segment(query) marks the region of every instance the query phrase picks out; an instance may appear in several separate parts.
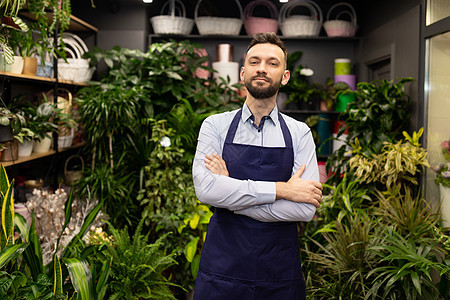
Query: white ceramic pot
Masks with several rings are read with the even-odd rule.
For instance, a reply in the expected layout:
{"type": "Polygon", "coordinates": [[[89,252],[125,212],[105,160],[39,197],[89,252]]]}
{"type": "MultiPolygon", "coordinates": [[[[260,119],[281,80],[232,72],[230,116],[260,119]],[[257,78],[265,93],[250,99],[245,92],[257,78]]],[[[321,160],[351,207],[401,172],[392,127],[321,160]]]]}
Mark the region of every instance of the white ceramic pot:
{"type": "MultiPolygon", "coordinates": [[[[33,148],[33,152],[38,153],[42,153],[49,152],[52,144],[52,138],[45,137],[40,141],[35,141],[33,148]]],[[[49,134],[51,134],[50,132],[49,134]]]]}
{"type": "Polygon", "coordinates": [[[23,57],[19,56],[14,56],[14,62],[11,66],[11,71],[9,72],[16,74],[22,74],[23,69],[24,61],[23,57]]]}
{"type": "Polygon", "coordinates": [[[30,141],[24,140],[23,143],[19,143],[18,149],[19,155],[18,153],[19,157],[27,157],[31,155],[33,148],[34,141],[30,141]]]}
{"type": "Polygon", "coordinates": [[[441,203],[441,210],[442,224],[445,228],[450,226],[450,187],[443,186],[442,184],[439,184],[440,195],[441,203]]]}

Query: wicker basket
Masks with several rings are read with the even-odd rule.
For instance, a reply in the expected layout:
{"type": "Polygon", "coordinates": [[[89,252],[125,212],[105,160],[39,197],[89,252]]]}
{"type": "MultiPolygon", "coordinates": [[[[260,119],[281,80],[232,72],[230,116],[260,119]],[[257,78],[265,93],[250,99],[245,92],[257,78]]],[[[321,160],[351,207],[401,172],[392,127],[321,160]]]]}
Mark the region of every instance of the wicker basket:
{"type": "MultiPolygon", "coordinates": [[[[70,91],[64,88],[59,88],[58,90],[57,101],[57,109],[61,109],[61,113],[70,115],[72,112],[72,95],[70,91]]],[[[58,136],[61,137],[74,135],[71,127],[64,125],[58,125],[58,136]]],[[[53,103],[54,95],[53,97],[54,90],[51,90],[46,93],[47,99],[52,103],[53,103]]]]}
{"type": "Polygon", "coordinates": [[[58,79],[74,81],[79,82],[85,82],[90,80],[96,68],[89,68],[89,59],[83,59],[82,57],[85,53],[89,51],[88,48],[81,38],[74,34],[70,33],[62,33],[61,39],[65,45],[65,50],[69,57],[65,60],[61,58],[58,59],[58,79]]]}
{"type": "Polygon", "coordinates": [[[200,4],[203,0],[199,0],[196,5],[195,10],[195,23],[197,26],[200,35],[239,35],[243,22],[243,14],[242,7],[238,0],[234,0],[239,9],[240,14],[240,18],[207,17],[203,16],[198,18],[198,11],[200,4]]]}
{"type": "Polygon", "coordinates": [[[245,7],[244,12],[244,27],[248,35],[253,35],[260,32],[272,32],[277,33],[278,29],[278,11],[275,5],[271,2],[267,0],[256,0],[251,2],[245,7]],[[253,11],[256,6],[263,6],[267,7],[270,13],[270,18],[253,17],[253,11]]]}
{"type": "Polygon", "coordinates": [[[72,186],[75,182],[76,181],[81,179],[83,174],[84,168],[84,162],[83,158],[79,155],[73,155],[66,159],[64,169],[64,173],[65,181],[67,185],[72,186]],[[81,170],[67,170],[67,167],[70,160],[75,159],[73,158],[77,158],[80,160],[81,164],[81,170]]]}
{"type": "Polygon", "coordinates": [[[281,31],[284,36],[318,36],[323,22],[322,13],[320,8],[315,2],[308,0],[292,0],[283,6],[280,11],[279,18],[279,23],[281,31]],[[303,6],[310,10],[311,14],[310,16],[306,15],[300,15],[290,16],[295,7],[303,6]]]}
{"type": "Polygon", "coordinates": [[[327,21],[323,25],[328,37],[354,37],[357,30],[357,18],[356,13],[353,7],[349,4],[344,2],[339,2],[341,3],[337,3],[330,8],[327,13],[327,21]],[[336,19],[330,21],[331,12],[341,6],[346,6],[351,10],[345,10],[341,11],[336,14],[336,19]],[[339,20],[339,18],[344,15],[346,15],[349,17],[349,21],[343,20],[339,20]]]}
{"type": "Polygon", "coordinates": [[[194,20],[186,18],[186,14],[185,7],[180,0],[173,0],[169,1],[166,1],[162,8],[161,13],[162,14],[168,4],[171,4],[170,15],[162,15],[152,17],[150,20],[155,34],[173,34],[186,35],[190,34],[193,28],[194,24],[194,20]],[[174,15],[178,12],[181,16],[174,15]],[[178,4],[178,6],[175,5],[178,4]]]}

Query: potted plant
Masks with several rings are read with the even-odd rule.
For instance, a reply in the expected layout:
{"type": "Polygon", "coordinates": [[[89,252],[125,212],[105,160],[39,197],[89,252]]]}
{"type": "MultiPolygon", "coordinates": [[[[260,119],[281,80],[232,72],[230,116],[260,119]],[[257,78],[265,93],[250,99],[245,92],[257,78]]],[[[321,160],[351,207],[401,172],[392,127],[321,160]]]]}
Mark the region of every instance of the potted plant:
{"type": "Polygon", "coordinates": [[[34,143],[35,134],[31,129],[26,127],[22,127],[21,131],[16,135],[14,137],[18,142],[18,156],[21,157],[25,157],[29,156],[32,152],[33,147],[34,143]]]}
{"type": "Polygon", "coordinates": [[[36,33],[32,30],[27,30],[29,31],[23,32],[16,31],[10,33],[11,40],[12,45],[16,48],[18,53],[23,57],[23,69],[22,73],[29,75],[36,75],[38,67],[38,57],[40,57],[42,67],[45,66],[45,59],[42,59],[49,56],[50,50],[51,48],[49,40],[36,33]]]}
{"type": "Polygon", "coordinates": [[[48,102],[44,102],[39,105],[35,105],[30,103],[27,106],[23,107],[23,111],[25,112],[29,129],[35,134],[33,152],[37,152],[40,153],[44,152],[48,152],[51,146],[52,140],[52,134],[57,131],[58,126],[54,121],[54,113],[56,110],[55,105],[48,102]]]}
{"type": "Polygon", "coordinates": [[[27,31],[28,27],[21,19],[17,17],[18,12],[24,5],[25,1],[21,0],[12,0],[8,1],[0,1],[0,24],[1,22],[0,31],[0,50],[5,59],[6,63],[11,64],[14,62],[14,53],[12,49],[8,40],[8,36],[9,32],[20,31],[27,31]]]}
{"type": "Polygon", "coordinates": [[[280,92],[288,94],[288,98],[285,104],[296,103],[299,110],[313,110],[317,109],[321,99],[326,99],[327,93],[321,84],[312,82],[310,77],[314,74],[313,70],[305,67],[301,64],[295,67],[296,62],[301,58],[302,52],[299,51],[288,54],[287,63],[287,67],[291,72],[290,81],[285,85],[280,87],[280,92]]]}
{"type": "Polygon", "coordinates": [[[21,129],[21,126],[25,123],[25,119],[21,115],[13,113],[6,107],[0,107],[0,143],[8,142],[13,140],[14,135],[19,133],[21,129]]]}

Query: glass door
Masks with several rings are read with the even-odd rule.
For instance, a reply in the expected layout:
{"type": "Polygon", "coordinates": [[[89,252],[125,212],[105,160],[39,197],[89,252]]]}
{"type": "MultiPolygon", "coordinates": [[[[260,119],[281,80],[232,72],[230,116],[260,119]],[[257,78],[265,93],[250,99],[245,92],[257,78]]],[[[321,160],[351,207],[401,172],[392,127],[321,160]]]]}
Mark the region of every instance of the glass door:
{"type": "Polygon", "coordinates": [[[448,154],[444,154],[449,147],[450,141],[450,16],[450,1],[446,0],[427,0],[426,25],[423,31],[425,64],[424,73],[424,84],[423,88],[424,102],[423,106],[425,134],[424,144],[428,151],[428,159],[430,164],[434,170],[427,170],[425,178],[425,183],[426,199],[430,200],[433,205],[441,205],[441,212],[445,223],[444,225],[450,226],[450,184],[446,187],[446,182],[450,183],[450,178],[446,179],[450,173],[445,173],[450,166],[450,149],[448,154]]]}

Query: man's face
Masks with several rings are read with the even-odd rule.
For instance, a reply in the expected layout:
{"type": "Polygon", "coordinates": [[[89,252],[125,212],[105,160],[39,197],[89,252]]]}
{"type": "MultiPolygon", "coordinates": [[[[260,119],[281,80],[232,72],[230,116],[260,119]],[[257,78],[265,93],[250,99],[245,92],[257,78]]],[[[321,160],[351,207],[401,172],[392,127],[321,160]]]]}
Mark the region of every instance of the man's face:
{"type": "Polygon", "coordinates": [[[272,44],[264,43],[266,44],[257,44],[248,50],[243,69],[241,67],[241,80],[243,80],[248,92],[256,99],[266,99],[274,96],[277,92],[281,84],[285,85],[288,81],[290,76],[289,71],[285,69],[285,63],[284,54],[281,48],[272,44]]]}

